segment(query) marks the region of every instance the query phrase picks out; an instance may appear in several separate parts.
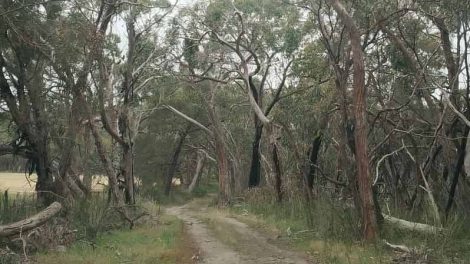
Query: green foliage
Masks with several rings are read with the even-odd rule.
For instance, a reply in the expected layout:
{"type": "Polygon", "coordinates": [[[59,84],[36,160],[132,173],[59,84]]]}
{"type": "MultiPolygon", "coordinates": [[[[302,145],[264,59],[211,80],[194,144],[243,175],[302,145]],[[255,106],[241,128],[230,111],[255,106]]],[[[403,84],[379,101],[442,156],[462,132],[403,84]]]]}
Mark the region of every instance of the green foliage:
{"type": "Polygon", "coordinates": [[[193,69],[197,67],[197,61],[196,57],[198,50],[198,42],[190,38],[186,38],[185,37],[183,46],[184,50],[183,51],[183,55],[186,61],[187,61],[190,68],[193,69]]]}
{"type": "Polygon", "coordinates": [[[290,55],[291,54],[295,51],[296,51],[299,46],[300,42],[302,38],[302,32],[298,31],[300,30],[293,29],[288,31],[287,31],[284,36],[284,42],[283,51],[284,49],[286,53],[290,55]]]}
{"type": "MultiPolygon", "coordinates": [[[[178,136],[178,132],[183,131],[188,125],[187,121],[178,116],[169,110],[164,108],[159,108],[150,115],[141,126],[147,132],[140,135],[136,140],[135,144],[137,151],[136,155],[135,172],[143,182],[145,186],[160,186],[168,170],[178,136]],[[157,146],[166,146],[164,147],[155,147],[157,146]]],[[[161,105],[168,104],[204,124],[207,124],[207,119],[200,97],[196,91],[183,86],[184,84],[172,78],[161,80],[159,89],[151,92],[156,93],[145,101],[148,105],[161,105]],[[153,100],[159,100],[157,103],[153,100]]],[[[205,144],[206,140],[205,135],[199,129],[193,128],[189,132],[187,139],[192,145],[205,144]]],[[[181,157],[187,153],[184,148],[181,157]]]]}
{"type": "Polygon", "coordinates": [[[228,13],[227,11],[231,8],[230,7],[229,1],[212,1],[207,7],[206,13],[205,22],[208,26],[217,29],[219,29],[221,25],[223,25],[225,21],[222,20],[227,17],[228,13]]]}

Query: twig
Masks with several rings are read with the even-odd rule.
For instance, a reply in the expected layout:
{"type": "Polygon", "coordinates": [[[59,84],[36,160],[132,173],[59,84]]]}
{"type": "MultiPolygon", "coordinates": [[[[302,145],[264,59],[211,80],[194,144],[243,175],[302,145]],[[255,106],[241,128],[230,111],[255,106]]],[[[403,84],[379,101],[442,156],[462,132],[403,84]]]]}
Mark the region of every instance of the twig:
{"type": "Polygon", "coordinates": [[[386,245],[392,249],[396,251],[399,251],[407,253],[411,253],[413,250],[406,246],[402,245],[398,245],[392,244],[390,243],[385,240],[382,241],[386,244],[384,245],[386,245]]]}
{"type": "Polygon", "coordinates": [[[405,146],[402,146],[402,147],[390,153],[383,156],[378,162],[376,168],[376,176],[374,180],[373,185],[374,186],[376,185],[379,177],[379,171],[380,165],[385,159],[386,158],[397,153],[405,148],[405,146]]]}
{"type": "Polygon", "coordinates": [[[419,165],[414,157],[408,150],[402,141],[404,149],[405,147],[406,152],[416,165],[417,164],[418,164],[419,172],[416,173],[420,173],[425,185],[425,191],[427,192],[431,205],[433,208],[435,216],[435,219],[438,225],[441,226],[442,226],[441,221],[439,214],[438,208],[436,203],[429,185],[427,181],[422,168],[421,165],[419,165]]]}

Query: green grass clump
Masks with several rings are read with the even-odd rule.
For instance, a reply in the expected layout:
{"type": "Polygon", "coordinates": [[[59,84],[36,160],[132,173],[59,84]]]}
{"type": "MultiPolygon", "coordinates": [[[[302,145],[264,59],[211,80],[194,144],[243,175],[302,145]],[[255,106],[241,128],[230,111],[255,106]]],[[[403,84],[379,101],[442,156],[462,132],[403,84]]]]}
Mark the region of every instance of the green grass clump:
{"type": "Polygon", "coordinates": [[[38,212],[42,208],[38,208],[35,199],[35,195],[27,193],[22,194],[18,193],[11,195],[8,191],[0,192],[0,224],[6,224],[20,220],[21,220],[38,212]]]}
{"type": "Polygon", "coordinates": [[[73,202],[67,212],[67,218],[78,232],[78,237],[89,240],[93,240],[97,237],[98,233],[115,228],[119,225],[123,225],[123,222],[114,210],[110,209],[106,192],[101,192],[97,193],[93,193],[86,199],[80,199],[73,202]]]}

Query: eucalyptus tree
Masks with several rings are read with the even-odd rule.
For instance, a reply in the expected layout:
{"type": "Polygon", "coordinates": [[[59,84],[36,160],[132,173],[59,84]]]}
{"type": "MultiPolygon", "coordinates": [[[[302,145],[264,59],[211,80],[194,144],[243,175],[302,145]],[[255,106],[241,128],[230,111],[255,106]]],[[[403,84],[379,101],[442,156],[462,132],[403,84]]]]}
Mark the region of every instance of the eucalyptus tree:
{"type": "Polygon", "coordinates": [[[285,5],[281,2],[263,1],[235,2],[218,1],[208,4],[200,2],[195,5],[192,18],[191,23],[193,30],[188,34],[197,47],[201,46],[203,51],[198,53],[213,54],[214,60],[206,62],[207,71],[193,72],[193,74],[224,86],[235,85],[241,88],[254,113],[254,138],[252,144],[250,174],[248,184],[251,188],[260,184],[261,166],[261,150],[260,146],[263,129],[269,130],[267,137],[270,148],[270,157],[267,166],[270,172],[267,179],[272,181],[278,195],[278,200],[282,200],[282,180],[281,163],[278,151],[277,139],[280,135],[279,126],[273,124],[268,118],[275,105],[280,99],[284,88],[290,84],[290,70],[294,55],[299,47],[301,39],[301,24],[298,20],[300,16],[296,7],[285,5]],[[217,78],[207,78],[207,74],[216,69],[219,73],[217,78]],[[265,107],[264,97],[271,99],[265,107]]]}
{"type": "MultiPolygon", "coordinates": [[[[247,1],[242,2],[236,2],[232,5],[222,2],[215,2],[208,6],[208,26],[214,41],[229,51],[233,61],[231,70],[237,74],[236,79],[243,81],[238,84],[243,87],[248,96],[251,105],[254,111],[254,124],[255,130],[253,142],[248,187],[255,187],[259,185],[261,177],[261,150],[260,146],[263,129],[269,122],[267,118],[280,99],[283,91],[289,85],[290,69],[302,38],[302,24],[300,20],[301,15],[295,7],[287,5],[281,1],[247,1]],[[265,102],[265,97],[270,98],[269,102],[265,102]]],[[[272,144],[273,164],[278,192],[280,195],[280,165],[275,153],[277,148],[276,143],[272,144]]]]}
{"type": "MultiPolygon", "coordinates": [[[[66,35],[71,36],[68,26],[78,25],[68,22],[85,22],[79,14],[80,8],[75,5],[58,2],[30,3],[20,3],[16,1],[6,1],[1,4],[2,13],[1,80],[2,85],[1,95],[18,130],[19,137],[13,141],[13,149],[27,149],[30,162],[30,173],[35,172],[38,176],[36,187],[38,198],[46,204],[54,198],[52,194],[58,192],[66,197],[71,189],[76,195],[83,195],[83,190],[76,185],[80,183],[77,178],[70,179],[69,170],[71,163],[71,158],[77,127],[80,126],[78,102],[70,98],[77,95],[77,91],[85,87],[88,73],[91,69],[92,54],[84,54],[76,52],[79,45],[100,42],[97,38],[95,42],[87,38],[105,31],[111,17],[114,12],[114,2],[103,3],[101,7],[101,15],[96,22],[96,31],[90,34],[84,31],[78,31],[75,35],[75,39],[79,40],[79,34],[83,37],[82,41],[72,43],[60,42],[66,35]],[[63,103],[68,104],[67,99],[73,101],[69,117],[65,117],[65,123],[75,124],[75,127],[60,126],[54,126],[55,106],[63,103]],[[62,136],[65,127],[66,132],[62,150],[64,154],[54,157],[52,136],[62,136]],[[79,65],[88,57],[88,62],[83,63],[81,69],[79,65]],[[53,160],[60,165],[53,165],[53,160]],[[56,97],[57,94],[65,97],[56,97]],[[59,171],[54,178],[57,169],[59,171]]],[[[84,24],[79,24],[79,28],[84,24]]]]}
{"type": "MultiPolygon", "coordinates": [[[[121,54],[117,53],[111,53],[99,61],[99,83],[97,87],[97,94],[101,121],[105,130],[117,144],[120,155],[119,168],[115,174],[124,181],[125,189],[125,201],[129,204],[135,204],[135,182],[133,169],[134,157],[134,143],[139,131],[140,122],[147,114],[146,108],[147,104],[142,104],[140,98],[147,92],[150,85],[155,84],[155,80],[161,74],[161,70],[166,61],[163,59],[166,47],[163,41],[157,37],[157,33],[163,23],[166,16],[172,12],[174,6],[165,1],[152,3],[148,5],[136,1],[132,1],[123,5],[122,13],[125,18],[127,36],[126,40],[127,44],[125,51],[125,61],[119,62],[121,54]]],[[[108,158],[112,160],[113,156],[108,158]]]]}
{"type": "MultiPolygon", "coordinates": [[[[441,207],[448,213],[453,203],[459,177],[462,173],[467,142],[468,128],[459,114],[466,115],[468,98],[465,84],[468,55],[464,48],[468,41],[465,15],[468,9],[468,3],[460,1],[453,3],[460,8],[450,8],[447,2],[436,1],[431,5],[427,2],[377,2],[345,3],[346,9],[339,8],[337,1],[329,1],[330,6],[321,1],[296,1],[297,5],[308,10],[316,16],[317,25],[334,73],[336,85],[343,94],[339,99],[343,123],[343,146],[348,144],[352,153],[357,155],[357,112],[353,116],[349,112],[350,85],[351,75],[348,68],[356,67],[351,37],[348,42],[345,34],[351,35],[352,22],[360,29],[365,78],[364,87],[369,91],[363,112],[367,114],[364,120],[371,124],[367,130],[369,154],[366,158],[371,167],[375,166],[373,186],[375,190],[376,206],[379,198],[393,197],[397,209],[406,204],[415,212],[422,212],[419,208],[429,204],[436,225],[441,225],[441,207]],[[330,5],[338,14],[338,18],[333,14],[330,5]],[[343,17],[348,12],[353,20],[343,17]],[[428,199],[428,203],[421,203],[423,199],[428,199]],[[345,20],[349,21],[342,27],[345,20]]],[[[353,72],[352,86],[356,92],[355,80],[358,72],[353,72]]],[[[463,185],[460,196],[467,197],[463,185]]],[[[357,97],[353,101],[355,111],[357,109],[357,97]]]]}
{"type": "Polygon", "coordinates": [[[51,157],[46,119],[44,100],[42,93],[45,89],[45,84],[42,79],[45,69],[44,60],[40,60],[34,41],[39,38],[38,34],[33,30],[36,26],[47,23],[46,19],[41,19],[39,7],[35,5],[24,7],[20,6],[14,1],[1,2],[1,19],[2,29],[0,62],[1,74],[0,72],[1,94],[3,101],[7,106],[11,116],[19,131],[18,140],[13,140],[13,152],[21,146],[28,150],[28,157],[31,161],[31,171],[36,171],[38,175],[38,182],[36,186],[38,197],[47,201],[45,193],[54,190],[51,166],[51,157]]]}
{"type": "MultiPolygon", "coordinates": [[[[466,112],[468,98],[465,94],[465,86],[458,82],[464,77],[465,61],[469,59],[463,47],[467,41],[464,14],[468,8],[468,4],[460,1],[456,1],[457,9],[448,9],[448,3],[437,1],[432,5],[419,2],[398,5],[380,6],[375,12],[382,14],[376,16],[377,25],[391,45],[389,50],[390,62],[393,71],[409,74],[393,80],[387,80],[383,70],[389,66],[381,67],[383,74],[377,75],[380,82],[392,84],[392,89],[407,89],[402,92],[405,98],[397,98],[401,104],[394,105],[392,101],[387,102],[377,113],[374,122],[384,113],[393,118],[395,129],[389,130],[387,138],[390,145],[394,145],[397,150],[388,152],[403,152],[398,156],[411,161],[416,166],[415,179],[411,181],[402,177],[393,169],[394,178],[407,181],[415,186],[409,202],[411,207],[419,206],[422,199],[418,195],[422,192],[421,184],[425,186],[424,190],[433,208],[433,214],[437,224],[440,224],[440,208],[445,208],[447,215],[452,205],[459,176],[462,172],[465,154],[466,138],[468,129],[447,105],[455,105],[457,111],[466,112]],[[406,139],[400,143],[394,134],[401,130],[406,139]],[[411,87],[403,82],[412,83],[411,87]],[[407,118],[402,117],[407,111],[407,118]],[[406,147],[404,142],[412,146],[406,147]],[[421,148],[420,143],[427,146],[421,148]],[[408,147],[413,152],[407,152],[408,147]]],[[[388,160],[405,166],[401,161],[393,161],[393,157],[388,154],[388,160]]]]}
{"type": "MultiPolygon", "coordinates": [[[[435,5],[431,6],[418,1],[415,12],[435,26],[439,33],[440,51],[444,61],[445,68],[447,72],[447,78],[441,78],[438,82],[445,86],[440,89],[447,94],[444,99],[446,103],[451,105],[451,109],[455,111],[462,112],[468,118],[470,114],[469,109],[470,102],[469,93],[470,89],[468,61],[468,26],[469,20],[468,13],[470,9],[469,3],[464,1],[457,1],[451,2],[445,1],[436,1],[435,5]],[[466,82],[464,85],[460,85],[460,80],[465,76],[466,82]]],[[[446,124],[445,131],[446,135],[450,135],[450,138],[458,138],[459,133],[461,138],[452,140],[453,146],[444,142],[439,142],[444,148],[443,152],[450,157],[445,159],[445,167],[449,172],[453,167],[452,176],[450,182],[450,189],[445,208],[445,214],[448,215],[453,204],[457,186],[460,176],[463,172],[468,136],[470,128],[464,121],[457,117],[458,113],[451,112],[450,116],[446,118],[451,119],[452,114],[456,114],[454,123],[446,124]],[[455,124],[455,120],[460,120],[459,124],[455,124]],[[456,149],[456,151],[448,151],[450,149],[456,149]],[[450,155],[450,152],[454,152],[454,155],[450,155]]]]}
{"type": "MultiPolygon", "coordinates": [[[[104,160],[105,152],[102,140],[97,127],[90,102],[86,97],[89,90],[90,73],[94,70],[95,62],[99,60],[105,48],[106,33],[112,18],[117,13],[120,2],[114,1],[105,1],[98,3],[83,1],[77,4],[59,2],[21,3],[14,1],[2,2],[2,18],[1,65],[1,95],[18,130],[19,138],[13,142],[13,149],[26,149],[31,166],[30,173],[36,172],[38,176],[36,188],[41,202],[48,203],[57,193],[61,196],[83,196],[87,190],[78,177],[71,169],[81,127],[85,124],[92,131],[99,155],[104,160]]],[[[110,163],[105,163],[115,203],[121,203],[116,177],[110,172],[112,168],[110,163]]]]}

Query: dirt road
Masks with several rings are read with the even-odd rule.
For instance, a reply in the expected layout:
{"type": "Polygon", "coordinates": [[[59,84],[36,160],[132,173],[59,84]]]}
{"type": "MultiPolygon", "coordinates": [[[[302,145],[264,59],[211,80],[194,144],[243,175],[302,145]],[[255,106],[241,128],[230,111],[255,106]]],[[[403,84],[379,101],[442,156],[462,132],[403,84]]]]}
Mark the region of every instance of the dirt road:
{"type": "Polygon", "coordinates": [[[167,208],[166,212],[179,218],[184,221],[191,236],[201,251],[199,263],[210,264],[307,264],[312,262],[307,261],[306,256],[280,248],[270,242],[270,238],[265,235],[260,233],[243,223],[233,218],[228,217],[222,214],[213,214],[209,217],[207,206],[193,206],[186,205],[175,207],[167,208]]]}

